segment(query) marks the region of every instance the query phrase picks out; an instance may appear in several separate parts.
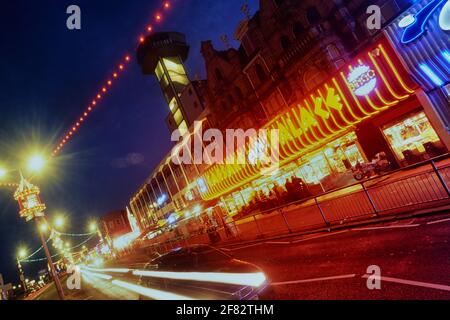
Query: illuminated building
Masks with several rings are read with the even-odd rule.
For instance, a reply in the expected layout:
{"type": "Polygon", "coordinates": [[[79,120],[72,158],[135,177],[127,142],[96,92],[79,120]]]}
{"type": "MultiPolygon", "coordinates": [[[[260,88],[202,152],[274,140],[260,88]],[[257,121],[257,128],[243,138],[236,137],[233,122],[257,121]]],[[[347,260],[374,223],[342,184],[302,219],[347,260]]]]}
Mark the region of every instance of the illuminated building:
{"type": "Polygon", "coordinates": [[[420,0],[405,10],[402,14],[385,28],[385,32],[401,58],[423,89],[419,97],[424,107],[435,118],[435,122],[440,122],[443,124],[436,127],[446,146],[450,149],[450,35],[449,31],[450,15],[450,2],[441,0],[435,1],[420,0]],[[424,27],[417,28],[419,24],[424,27]]]}
{"type": "Polygon", "coordinates": [[[133,227],[130,221],[127,210],[122,210],[118,211],[112,212],[105,215],[101,218],[101,224],[100,226],[103,237],[107,239],[108,243],[113,243],[114,245],[114,240],[124,236],[133,232],[134,225],[133,227]]]}
{"type": "MultiPolygon", "coordinates": [[[[159,224],[163,226],[177,219],[173,216],[196,217],[193,210],[197,204],[201,206],[199,215],[233,215],[261,194],[268,195],[277,182],[281,187],[294,175],[305,182],[313,195],[354,183],[351,167],[358,163],[371,161],[378,152],[385,152],[394,167],[406,166],[435,156],[447,151],[442,124],[436,120],[432,105],[423,102],[421,84],[414,81],[390,44],[380,31],[367,31],[365,11],[368,1],[325,1],[319,6],[314,6],[318,1],[260,0],[260,11],[251,16],[247,12],[246,17],[238,26],[234,37],[241,42],[238,49],[231,48],[221,51],[214,48],[211,41],[203,41],[201,49],[205,62],[207,79],[204,97],[209,110],[208,125],[223,130],[237,128],[257,128],[278,129],[280,134],[280,169],[275,176],[262,176],[260,167],[252,165],[224,165],[178,166],[176,171],[169,155],[164,159],[131,200],[129,208],[150,225],[159,224]]],[[[379,4],[382,8],[383,21],[391,21],[408,6],[408,0],[374,1],[369,4],[379,4]]],[[[245,152],[251,153],[247,145],[245,152]]]]}
{"type": "Polygon", "coordinates": [[[141,42],[137,52],[138,61],[144,74],[151,75],[155,75],[161,87],[164,96],[168,104],[170,112],[166,120],[170,131],[178,129],[183,133],[187,132],[189,127],[204,109],[203,104],[198,94],[199,83],[191,83],[189,79],[185,68],[184,63],[188,56],[189,48],[185,40],[185,35],[174,32],[166,32],[164,33],[155,33],[148,36],[141,42]]]}

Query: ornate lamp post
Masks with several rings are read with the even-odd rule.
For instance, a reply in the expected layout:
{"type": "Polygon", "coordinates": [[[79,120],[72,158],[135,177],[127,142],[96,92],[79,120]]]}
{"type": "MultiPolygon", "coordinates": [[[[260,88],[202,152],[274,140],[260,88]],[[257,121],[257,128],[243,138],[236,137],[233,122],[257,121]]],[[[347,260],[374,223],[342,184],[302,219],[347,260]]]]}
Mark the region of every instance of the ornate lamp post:
{"type": "Polygon", "coordinates": [[[44,230],[40,227],[46,223],[44,216],[45,205],[41,200],[40,195],[40,189],[25,179],[21,173],[21,180],[17,189],[14,194],[14,198],[19,204],[19,215],[28,222],[34,219],[36,222],[41,241],[45,252],[52,276],[60,299],[64,300],[64,292],[61,284],[52,261],[51,257],[44,235],[44,230]]]}

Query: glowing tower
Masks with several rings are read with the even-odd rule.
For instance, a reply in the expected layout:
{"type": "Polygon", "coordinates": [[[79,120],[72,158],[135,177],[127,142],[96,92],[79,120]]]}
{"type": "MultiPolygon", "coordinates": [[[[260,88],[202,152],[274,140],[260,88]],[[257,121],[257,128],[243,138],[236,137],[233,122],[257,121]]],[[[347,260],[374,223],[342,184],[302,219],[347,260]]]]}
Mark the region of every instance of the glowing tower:
{"type": "Polygon", "coordinates": [[[170,110],[170,122],[174,124],[175,129],[179,129],[182,133],[186,132],[191,124],[191,118],[186,109],[183,105],[181,97],[185,89],[190,83],[184,64],[188,56],[189,48],[183,34],[175,32],[164,32],[150,35],[142,42],[138,49],[137,54],[138,62],[142,69],[143,74],[148,75],[155,75],[159,83],[170,110]]]}

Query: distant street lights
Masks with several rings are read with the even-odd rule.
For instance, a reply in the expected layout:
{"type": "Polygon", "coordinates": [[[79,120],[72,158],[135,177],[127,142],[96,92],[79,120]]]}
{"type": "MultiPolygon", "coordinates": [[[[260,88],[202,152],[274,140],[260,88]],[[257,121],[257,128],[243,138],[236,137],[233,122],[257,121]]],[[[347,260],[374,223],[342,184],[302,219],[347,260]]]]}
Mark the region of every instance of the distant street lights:
{"type": "MultiPolygon", "coordinates": [[[[32,220],[35,220],[42,245],[45,252],[52,276],[59,296],[62,301],[64,298],[64,292],[53,263],[44,235],[48,227],[45,217],[44,211],[46,207],[40,197],[40,189],[24,178],[20,170],[13,170],[20,172],[20,182],[14,194],[14,198],[19,204],[19,215],[28,222],[32,220]]],[[[45,159],[40,155],[34,155],[28,160],[27,167],[30,172],[36,173],[42,170],[45,164],[45,159]]],[[[8,173],[3,167],[0,171],[0,178],[4,178],[8,173]]],[[[21,269],[20,261],[18,261],[18,266],[19,264],[21,269]]]]}

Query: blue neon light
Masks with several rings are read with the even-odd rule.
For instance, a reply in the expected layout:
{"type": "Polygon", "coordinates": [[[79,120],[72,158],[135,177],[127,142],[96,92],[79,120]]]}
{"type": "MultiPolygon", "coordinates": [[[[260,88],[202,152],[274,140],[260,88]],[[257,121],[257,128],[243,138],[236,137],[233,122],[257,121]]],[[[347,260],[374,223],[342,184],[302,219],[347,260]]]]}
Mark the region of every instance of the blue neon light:
{"type": "Polygon", "coordinates": [[[423,63],[419,65],[420,69],[429,77],[432,82],[438,86],[442,86],[444,85],[444,81],[427,65],[423,63]]]}
{"type": "Polygon", "coordinates": [[[448,63],[450,64],[450,52],[447,50],[445,50],[441,52],[441,54],[447,62],[448,63]]]}
{"type": "Polygon", "coordinates": [[[405,29],[401,40],[403,44],[407,44],[412,42],[421,36],[425,33],[425,26],[429,20],[430,17],[435,10],[442,4],[448,0],[431,0],[422,10],[416,14],[414,18],[414,22],[407,26],[405,29]]]}

